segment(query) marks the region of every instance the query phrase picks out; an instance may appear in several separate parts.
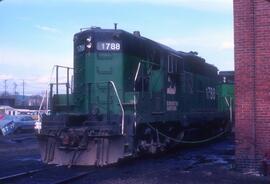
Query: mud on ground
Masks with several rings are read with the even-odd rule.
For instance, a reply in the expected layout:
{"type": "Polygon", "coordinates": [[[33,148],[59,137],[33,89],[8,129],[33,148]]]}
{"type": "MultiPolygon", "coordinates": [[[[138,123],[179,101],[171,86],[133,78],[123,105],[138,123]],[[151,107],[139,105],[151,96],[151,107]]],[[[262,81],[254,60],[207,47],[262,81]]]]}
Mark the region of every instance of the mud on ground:
{"type": "MultiPolygon", "coordinates": [[[[178,184],[236,184],[240,183],[247,184],[270,184],[270,178],[268,177],[246,175],[236,172],[234,168],[234,142],[232,137],[227,137],[227,138],[216,141],[206,145],[182,147],[165,155],[161,155],[134,159],[123,162],[114,166],[98,168],[92,173],[79,180],[72,182],[75,183],[113,184],[178,184]]],[[[33,134],[27,135],[16,135],[8,137],[0,137],[0,177],[7,175],[42,167],[44,166],[40,159],[37,141],[33,134]]]]}

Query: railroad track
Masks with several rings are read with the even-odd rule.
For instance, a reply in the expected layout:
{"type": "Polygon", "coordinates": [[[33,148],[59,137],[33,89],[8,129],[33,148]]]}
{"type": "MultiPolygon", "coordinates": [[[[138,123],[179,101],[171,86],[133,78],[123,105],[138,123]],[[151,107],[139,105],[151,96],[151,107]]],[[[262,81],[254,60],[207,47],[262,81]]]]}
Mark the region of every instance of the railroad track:
{"type": "Polygon", "coordinates": [[[23,172],[0,177],[0,184],[7,184],[11,183],[13,184],[18,183],[22,184],[23,183],[31,184],[32,183],[37,183],[44,184],[42,183],[51,184],[60,184],[69,183],[76,180],[94,172],[92,169],[88,169],[84,168],[84,169],[69,168],[62,166],[57,167],[45,168],[30,170],[23,172]]]}
{"type": "Polygon", "coordinates": [[[46,169],[34,169],[36,170],[31,170],[19,173],[9,175],[2,177],[0,177],[0,183],[4,183],[9,181],[12,180],[22,177],[28,176],[35,173],[40,172],[46,169]]]}
{"type": "Polygon", "coordinates": [[[87,171],[79,173],[78,173],[75,175],[58,181],[56,181],[52,184],[63,184],[73,181],[77,179],[79,179],[91,173],[94,173],[91,171],[87,171]]]}

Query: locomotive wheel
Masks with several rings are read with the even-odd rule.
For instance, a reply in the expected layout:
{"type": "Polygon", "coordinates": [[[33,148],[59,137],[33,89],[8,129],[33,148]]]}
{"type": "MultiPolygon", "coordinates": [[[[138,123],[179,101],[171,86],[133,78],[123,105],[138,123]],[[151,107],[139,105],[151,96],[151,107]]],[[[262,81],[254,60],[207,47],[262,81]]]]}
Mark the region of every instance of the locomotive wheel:
{"type": "Polygon", "coordinates": [[[140,130],[141,134],[139,141],[138,139],[138,144],[137,149],[139,154],[154,154],[158,152],[160,147],[160,143],[157,142],[159,142],[157,138],[157,133],[150,128],[148,127],[144,127],[141,131],[140,130]]]}
{"type": "Polygon", "coordinates": [[[185,136],[185,131],[183,130],[181,131],[174,136],[173,135],[173,139],[174,139],[176,140],[169,139],[171,138],[166,138],[165,141],[166,148],[168,149],[172,147],[176,146],[180,143],[179,142],[183,140],[185,136]]]}
{"type": "Polygon", "coordinates": [[[154,154],[157,153],[157,149],[158,145],[157,144],[154,140],[153,138],[152,138],[150,146],[148,151],[150,154],[154,154]]]}

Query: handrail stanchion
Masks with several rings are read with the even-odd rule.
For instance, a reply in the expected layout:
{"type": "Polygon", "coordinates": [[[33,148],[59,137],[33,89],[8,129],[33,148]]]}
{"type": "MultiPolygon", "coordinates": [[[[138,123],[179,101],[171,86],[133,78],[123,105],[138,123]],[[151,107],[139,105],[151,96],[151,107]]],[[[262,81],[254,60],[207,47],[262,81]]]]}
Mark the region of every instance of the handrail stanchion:
{"type": "Polygon", "coordinates": [[[53,105],[53,84],[50,84],[50,98],[49,96],[50,100],[50,108],[52,111],[53,105]]]}
{"type": "Polygon", "coordinates": [[[107,92],[107,119],[109,123],[110,121],[110,84],[108,81],[107,92]]]}
{"type": "Polygon", "coordinates": [[[123,106],[120,98],[116,87],[113,81],[109,81],[113,87],[115,93],[117,97],[119,104],[121,108],[122,114],[121,127],[122,125],[121,130],[121,134],[124,135],[124,118],[125,114],[123,106]]]}
{"type": "Polygon", "coordinates": [[[67,108],[68,112],[70,109],[69,96],[69,68],[67,68],[67,79],[66,88],[67,98],[66,96],[67,100],[66,98],[67,104],[67,108]]]}

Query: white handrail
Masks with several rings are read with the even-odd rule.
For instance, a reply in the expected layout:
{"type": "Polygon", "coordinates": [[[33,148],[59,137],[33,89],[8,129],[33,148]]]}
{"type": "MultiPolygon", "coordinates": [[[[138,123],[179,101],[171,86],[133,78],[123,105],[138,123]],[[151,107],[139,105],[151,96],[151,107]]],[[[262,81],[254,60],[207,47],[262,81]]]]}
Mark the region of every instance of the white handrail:
{"type": "Polygon", "coordinates": [[[141,62],[139,62],[136,72],[134,79],[134,82],[136,82],[140,68],[141,64],[141,62]]]}
{"type": "Polygon", "coordinates": [[[230,96],[229,99],[231,101],[228,101],[227,97],[224,97],[227,105],[229,108],[230,117],[230,121],[231,123],[233,121],[232,112],[233,114],[232,109],[232,99],[230,96]]]}
{"type": "Polygon", "coordinates": [[[134,99],[134,117],[135,121],[134,119],[134,125],[136,131],[137,121],[137,109],[136,104],[137,106],[136,93],[135,95],[136,90],[135,87],[138,76],[140,69],[141,65],[141,61],[140,63],[139,61],[136,72],[134,79],[134,84],[133,88],[134,94],[133,99],[134,97],[133,101],[134,99]]]}
{"type": "Polygon", "coordinates": [[[123,106],[121,102],[121,100],[118,93],[117,89],[113,81],[109,81],[113,87],[118,100],[119,104],[121,108],[122,114],[122,122],[121,127],[122,125],[121,130],[122,135],[124,135],[124,116],[125,114],[123,106]]]}

